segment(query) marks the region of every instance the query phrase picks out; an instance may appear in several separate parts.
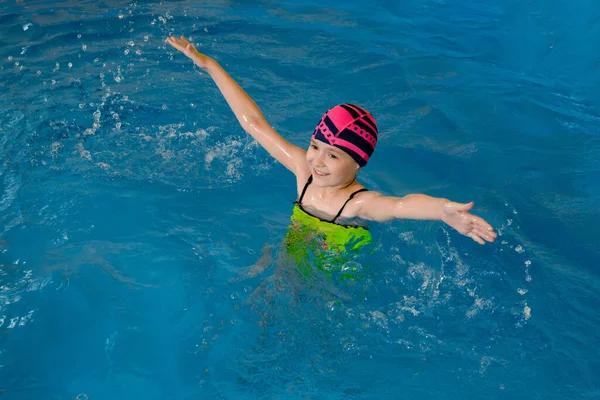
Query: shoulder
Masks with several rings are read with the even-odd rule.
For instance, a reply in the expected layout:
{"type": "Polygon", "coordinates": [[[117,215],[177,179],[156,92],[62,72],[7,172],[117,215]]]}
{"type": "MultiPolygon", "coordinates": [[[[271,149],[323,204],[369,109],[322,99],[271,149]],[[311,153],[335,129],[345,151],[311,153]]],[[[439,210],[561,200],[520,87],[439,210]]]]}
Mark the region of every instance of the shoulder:
{"type": "Polygon", "coordinates": [[[382,221],[387,221],[395,218],[395,210],[397,206],[399,197],[387,196],[379,192],[373,191],[361,193],[353,200],[352,210],[351,208],[352,216],[355,217],[369,220],[382,221]]]}
{"type": "Polygon", "coordinates": [[[348,202],[347,208],[348,214],[354,217],[360,217],[369,206],[384,196],[382,193],[375,191],[366,190],[358,192],[354,195],[352,199],[348,202]]]}

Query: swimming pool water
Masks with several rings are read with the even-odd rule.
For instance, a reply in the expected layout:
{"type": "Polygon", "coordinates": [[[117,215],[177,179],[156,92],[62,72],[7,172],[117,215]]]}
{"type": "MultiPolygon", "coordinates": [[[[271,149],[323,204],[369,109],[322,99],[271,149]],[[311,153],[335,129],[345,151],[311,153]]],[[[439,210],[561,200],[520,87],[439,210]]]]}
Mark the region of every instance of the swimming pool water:
{"type": "Polygon", "coordinates": [[[599,64],[600,6],[597,2],[420,0],[400,2],[224,1],[110,1],[7,1],[0,3],[0,396],[7,399],[382,399],[600,399],[598,267],[600,213],[599,64]],[[377,248],[359,260],[367,275],[361,281],[297,277],[281,248],[296,193],[294,178],[244,134],[211,80],[163,42],[171,34],[185,34],[202,51],[218,60],[256,101],[273,127],[294,143],[304,147],[320,115],[335,103],[355,101],[372,111],[381,129],[378,149],[360,177],[368,188],[400,196],[416,191],[476,204],[476,211],[501,233],[495,243],[481,247],[437,222],[399,221],[371,226],[377,248]]]}

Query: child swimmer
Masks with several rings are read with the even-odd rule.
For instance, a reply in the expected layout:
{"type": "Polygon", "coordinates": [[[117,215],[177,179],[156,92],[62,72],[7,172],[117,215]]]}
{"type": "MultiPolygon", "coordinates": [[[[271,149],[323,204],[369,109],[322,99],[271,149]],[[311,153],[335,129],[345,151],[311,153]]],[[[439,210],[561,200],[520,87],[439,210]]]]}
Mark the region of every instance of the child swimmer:
{"type": "MultiPolygon", "coordinates": [[[[172,36],[165,41],[184,54],[211,76],[243,128],[247,132],[278,161],[295,174],[298,194],[292,217],[292,236],[312,237],[316,235],[325,235],[319,245],[328,250],[337,249],[336,253],[347,247],[347,241],[352,240],[355,244],[363,239],[370,242],[370,236],[365,228],[359,225],[344,225],[342,221],[368,220],[375,221],[389,221],[394,219],[439,220],[480,244],[494,241],[497,236],[492,227],[483,219],[469,213],[473,206],[473,202],[463,204],[421,194],[410,194],[403,197],[394,197],[368,190],[355,179],[360,168],[365,166],[373,152],[377,141],[377,127],[373,116],[364,108],[351,104],[343,104],[336,106],[323,115],[312,136],[307,151],[286,140],[268,124],[257,105],[214,59],[198,52],[183,36],[179,38],[172,36]]],[[[289,233],[286,242],[290,242],[289,233]]]]}

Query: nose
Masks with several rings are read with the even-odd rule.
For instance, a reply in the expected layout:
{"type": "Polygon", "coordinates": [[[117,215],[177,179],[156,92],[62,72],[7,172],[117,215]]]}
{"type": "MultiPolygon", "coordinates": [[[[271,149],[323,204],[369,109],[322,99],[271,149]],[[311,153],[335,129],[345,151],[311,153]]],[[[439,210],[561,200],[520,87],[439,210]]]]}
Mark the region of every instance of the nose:
{"type": "Polygon", "coordinates": [[[324,155],[320,152],[316,154],[315,155],[313,159],[313,163],[316,167],[317,166],[321,167],[325,165],[323,161],[324,155]]]}

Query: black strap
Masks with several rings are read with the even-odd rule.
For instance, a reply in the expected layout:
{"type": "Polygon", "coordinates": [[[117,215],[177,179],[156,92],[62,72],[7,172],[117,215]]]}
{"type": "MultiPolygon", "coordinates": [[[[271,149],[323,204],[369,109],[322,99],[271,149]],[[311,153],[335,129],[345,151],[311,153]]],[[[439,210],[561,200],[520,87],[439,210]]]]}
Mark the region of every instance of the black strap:
{"type": "Polygon", "coordinates": [[[299,198],[294,204],[298,204],[301,205],[303,198],[308,187],[312,182],[313,181],[313,177],[311,174],[304,187],[300,197],[299,198]]]}
{"type": "MultiPolygon", "coordinates": [[[[361,192],[368,191],[368,189],[364,188],[362,188],[352,193],[340,209],[335,217],[330,221],[325,221],[328,222],[335,223],[338,217],[339,218],[348,202],[353,199],[355,195],[361,192]]],[[[302,204],[301,204],[306,191],[308,187],[312,182],[313,180],[313,176],[311,175],[308,179],[298,200],[293,203],[299,205],[302,209],[302,204]]]]}
{"type": "Polygon", "coordinates": [[[342,213],[345,207],[350,200],[352,200],[355,195],[361,192],[368,191],[368,189],[364,188],[362,188],[352,193],[346,201],[338,212],[336,216],[330,221],[334,224],[337,219],[342,213]]]}

